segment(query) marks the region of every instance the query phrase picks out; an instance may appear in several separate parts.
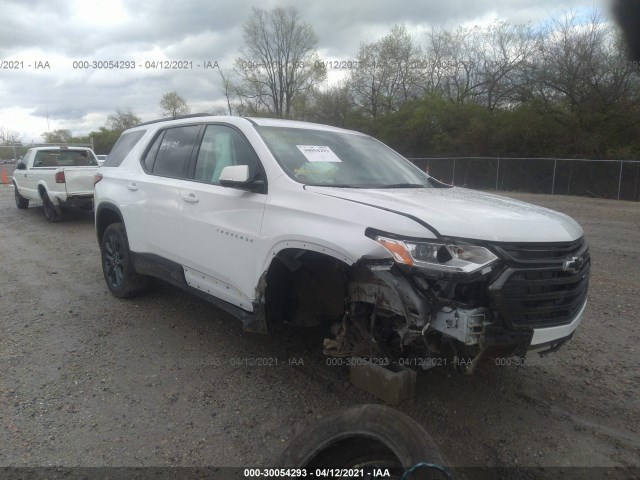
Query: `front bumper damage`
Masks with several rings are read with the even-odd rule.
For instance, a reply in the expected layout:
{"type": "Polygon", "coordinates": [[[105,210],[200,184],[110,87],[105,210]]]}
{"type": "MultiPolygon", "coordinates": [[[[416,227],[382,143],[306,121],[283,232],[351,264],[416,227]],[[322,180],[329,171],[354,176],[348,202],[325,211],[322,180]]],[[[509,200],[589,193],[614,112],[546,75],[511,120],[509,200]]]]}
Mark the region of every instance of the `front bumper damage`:
{"type": "MultiPolygon", "coordinates": [[[[586,243],[571,247],[578,250],[579,261],[568,268],[564,259],[513,262],[503,258],[489,271],[473,276],[431,274],[400,266],[393,262],[360,260],[352,272],[348,287],[348,294],[351,304],[363,303],[374,306],[360,320],[368,324],[372,345],[391,344],[393,348],[384,350],[385,355],[394,349],[399,357],[418,356],[429,358],[449,358],[460,371],[470,374],[481,360],[524,355],[529,351],[545,354],[557,349],[570,339],[580,323],[585,310],[590,264],[586,243]]],[[[353,321],[358,321],[356,308],[349,308],[353,321]]],[[[433,367],[437,362],[420,362],[433,367]]]]}

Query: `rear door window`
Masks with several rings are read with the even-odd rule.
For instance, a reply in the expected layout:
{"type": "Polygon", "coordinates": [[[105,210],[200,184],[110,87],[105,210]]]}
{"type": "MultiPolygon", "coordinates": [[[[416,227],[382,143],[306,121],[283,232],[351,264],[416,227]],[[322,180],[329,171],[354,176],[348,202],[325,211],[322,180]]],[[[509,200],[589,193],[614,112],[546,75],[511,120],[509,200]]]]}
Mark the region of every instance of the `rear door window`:
{"type": "Polygon", "coordinates": [[[177,127],[168,129],[156,139],[153,146],[149,151],[145,160],[145,166],[151,169],[152,174],[177,178],[185,178],[188,164],[190,158],[199,132],[201,127],[198,125],[191,125],[189,126],[177,127]],[[155,152],[155,160],[149,156],[153,157],[155,152]]]}

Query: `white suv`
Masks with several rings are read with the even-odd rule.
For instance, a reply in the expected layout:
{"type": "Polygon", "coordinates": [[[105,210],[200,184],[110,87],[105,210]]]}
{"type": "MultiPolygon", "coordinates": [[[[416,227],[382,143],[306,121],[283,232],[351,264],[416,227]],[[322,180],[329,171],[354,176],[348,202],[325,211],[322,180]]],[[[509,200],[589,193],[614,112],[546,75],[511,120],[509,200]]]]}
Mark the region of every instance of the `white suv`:
{"type": "Polygon", "coordinates": [[[111,292],[118,297],[130,297],[143,289],[149,276],[160,278],[207,299],[238,318],[249,331],[271,331],[286,323],[302,326],[329,325],[323,351],[334,356],[381,356],[425,368],[456,358],[458,368],[470,373],[480,359],[525,354],[528,349],[553,350],[573,335],[585,310],[590,268],[588,248],[581,227],[566,215],[510,199],[442,184],[375,139],[361,133],[304,122],[258,118],[193,116],[139,125],[124,132],[96,177],[95,193],[97,237],[101,247],[104,276],[111,292]]]}

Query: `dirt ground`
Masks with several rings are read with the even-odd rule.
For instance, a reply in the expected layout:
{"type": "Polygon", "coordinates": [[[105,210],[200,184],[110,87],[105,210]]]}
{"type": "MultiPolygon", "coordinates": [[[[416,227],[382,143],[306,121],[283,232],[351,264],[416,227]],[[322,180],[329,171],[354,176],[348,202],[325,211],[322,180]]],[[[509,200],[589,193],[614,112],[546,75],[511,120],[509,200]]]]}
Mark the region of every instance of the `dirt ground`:
{"type": "MultiPolygon", "coordinates": [[[[289,438],[322,415],[348,405],[378,402],[375,398],[349,384],[346,367],[328,366],[319,352],[319,344],[309,342],[304,334],[269,336],[242,333],[240,323],[209,304],[161,282],[149,294],[130,300],[119,300],[109,294],[102,276],[92,214],[77,212],[59,224],[47,224],[40,205],[22,211],[15,208],[12,186],[0,186],[0,466],[236,466],[271,466],[289,438]],[[248,366],[244,359],[266,358],[270,366],[248,366]]],[[[416,397],[398,408],[424,425],[456,467],[492,467],[463,470],[468,478],[513,478],[515,473],[507,467],[530,467],[517,472],[519,478],[638,478],[640,469],[640,203],[557,196],[515,194],[511,196],[568,213],[582,223],[591,246],[593,267],[588,307],[581,326],[571,341],[553,356],[527,356],[530,365],[485,367],[472,376],[462,376],[441,368],[419,373],[416,397]],[[560,470],[556,467],[605,467],[583,470],[560,470]]]]}

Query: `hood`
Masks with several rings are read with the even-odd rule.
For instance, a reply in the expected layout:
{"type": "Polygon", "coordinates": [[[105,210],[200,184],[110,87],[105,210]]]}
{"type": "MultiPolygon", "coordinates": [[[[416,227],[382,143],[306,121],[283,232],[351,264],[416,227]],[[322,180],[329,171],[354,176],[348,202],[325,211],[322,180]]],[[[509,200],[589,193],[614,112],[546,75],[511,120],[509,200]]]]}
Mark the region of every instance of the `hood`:
{"type": "Polygon", "coordinates": [[[505,197],[457,187],[449,188],[360,189],[306,186],[307,191],[342,199],[410,216],[429,226],[432,231],[440,236],[500,242],[560,242],[576,240],[584,234],[579,224],[567,215],[548,209],[505,197]]]}

